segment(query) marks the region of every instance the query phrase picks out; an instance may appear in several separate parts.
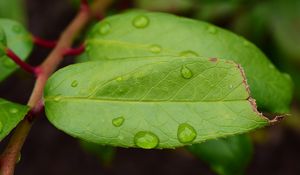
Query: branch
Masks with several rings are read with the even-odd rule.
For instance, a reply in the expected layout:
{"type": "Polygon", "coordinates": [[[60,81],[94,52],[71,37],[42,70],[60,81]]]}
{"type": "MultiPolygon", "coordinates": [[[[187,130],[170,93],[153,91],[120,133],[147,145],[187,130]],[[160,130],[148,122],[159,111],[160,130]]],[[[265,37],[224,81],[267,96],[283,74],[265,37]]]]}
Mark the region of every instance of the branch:
{"type": "Polygon", "coordinates": [[[54,48],[56,46],[57,42],[58,41],[53,41],[45,40],[41,38],[36,36],[32,36],[32,39],[34,43],[40,46],[47,48],[54,48]]]}
{"type": "Polygon", "coordinates": [[[65,50],[64,53],[65,56],[75,56],[80,54],[84,52],[85,48],[85,47],[82,43],[79,47],[75,48],[70,48],[65,50]]]}
{"type": "MultiPolygon", "coordinates": [[[[64,54],[66,48],[71,48],[73,41],[75,37],[86,25],[98,12],[103,13],[110,4],[112,0],[95,0],[91,6],[88,11],[81,9],[77,15],[70,24],[61,35],[55,47],[49,55],[45,60],[39,67],[40,71],[36,80],[35,86],[32,93],[30,98],[27,104],[31,109],[31,111],[38,111],[40,107],[40,102],[42,101],[43,93],[44,88],[47,80],[51,75],[57,68],[63,58],[64,54]]],[[[16,162],[18,156],[28,134],[32,126],[32,120],[37,117],[28,117],[28,116],[22,121],[21,121],[15,130],[6,148],[1,156],[0,161],[0,175],[13,175],[16,162]]]]}
{"type": "Polygon", "coordinates": [[[28,64],[22,60],[21,60],[19,56],[14,53],[11,49],[7,48],[5,48],[5,51],[6,55],[24,70],[30,73],[37,75],[38,73],[38,69],[37,69],[34,67],[28,64]]]}

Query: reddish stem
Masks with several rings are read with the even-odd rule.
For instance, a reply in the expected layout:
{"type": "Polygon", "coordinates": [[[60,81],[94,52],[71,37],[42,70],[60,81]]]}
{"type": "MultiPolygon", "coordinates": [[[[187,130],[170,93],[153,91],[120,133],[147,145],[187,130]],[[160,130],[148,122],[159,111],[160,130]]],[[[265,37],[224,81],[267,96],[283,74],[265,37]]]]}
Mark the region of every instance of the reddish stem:
{"type": "Polygon", "coordinates": [[[69,48],[65,50],[63,55],[66,56],[75,56],[81,54],[83,51],[84,53],[85,47],[82,43],[79,47],[75,48],[69,48]]]}
{"type": "Polygon", "coordinates": [[[24,70],[30,73],[37,75],[40,71],[40,69],[38,68],[36,68],[28,64],[22,60],[21,60],[19,56],[14,53],[11,49],[7,48],[5,48],[6,55],[24,70]]]}
{"type": "Polygon", "coordinates": [[[88,11],[90,11],[90,9],[89,5],[88,0],[81,0],[81,10],[88,11]]]}
{"type": "Polygon", "coordinates": [[[53,41],[45,40],[41,38],[36,36],[32,36],[33,42],[38,45],[43,47],[50,48],[54,48],[56,46],[57,42],[58,41],[53,41]]]}

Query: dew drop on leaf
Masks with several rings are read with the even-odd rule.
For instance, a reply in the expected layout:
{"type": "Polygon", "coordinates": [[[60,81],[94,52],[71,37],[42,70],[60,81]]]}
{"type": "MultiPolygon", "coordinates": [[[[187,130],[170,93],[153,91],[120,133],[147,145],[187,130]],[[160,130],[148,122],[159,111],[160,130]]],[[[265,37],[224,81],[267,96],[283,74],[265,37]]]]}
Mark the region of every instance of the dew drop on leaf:
{"type": "Polygon", "coordinates": [[[159,141],[158,137],[154,134],[151,132],[145,131],[141,131],[137,133],[134,137],[134,142],[137,147],[145,149],[150,149],[154,148],[158,145],[159,141]]]}
{"type": "Polygon", "coordinates": [[[155,53],[157,54],[161,52],[162,49],[161,48],[159,45],[151,45],[150,48],[150,52],[155,53]]]}
{"type": "Polygon", "coordinates": [[[119,127],[123,125],[121,124],[123,124],[125,120],[124,117],[121,116],[121,117],[114,118],[112,121],[112,123],[115,127],[119,127]]]}
{"type": "Polygon", "coordinates": [[[100,23],[99,32],[101,35],[105,35],[109,33],[111,29],[111,25],[107,22],[105,22],[101,24],[100,23]]]}
{"type": "Polygon", "coordinates": [[[247,47],[250,45],[248,41],[246,40],[244,40],[243,43],[244,46],[247,47]]]}
{"type": "Polygon", "coordinates": [[[117,81],[119,82],[123,80],[123,78],[121,77],[117,77],[116,80],[117,81]]]}
{"type": "Polygon", "coordinates": [[[134,18],[132,23],[134,27],[139,28],[143,28],[147,27],[150,21],[149,18],[143,15],[138,15],[140,16],[137,16],[134,18]]]}
{"type": "Polygon", "coordinates": [[[193,75],[192,71],[185,66],[184,65],[181,69],[181,73],[182,77],[186,79],[190,79],[193,75]]]}
{"type": "Polygon", "coordinates": [[[180,56],[189,57],[195,57],[199,56],[196,52],[189,50],[185,51],[184,51],[179,54],[180,56]]]}
{"type": "Polygon", "coordinates": [[[61,100],[61,96],[57,96],[53,98],[55,99],[54,100],[55,102],[59,102],[61,100]]]}
{"type": "Polygon", "coordinates": [[[71,86],[72,87],[77,87],[78,86],[78,82],[79,81],[76,80],[72,81],[71,86]]]}
{"type": "Polygon", "coordinates": [[[212,26],[209,26],[208,28],[208,32],[212,34],[216,34],[217,32],[217,31],[216,27],[212,26]]]}
{"type": "Polygon", "coordinates": [[[16,108],[12,108],[8,111],[13,114],[19,113],[17,112],[20,111],[16,108]]]}
{"type": "Polygon", "coordinates": [[[178,140],[182,143],[190,143],[196,138],[197,134],[195,129],[190,125],[186,123],[183,123],[179,125],[177,133],[178,140]]]}
{"type": "Polygon", "coordinates": [[[19,25],[14,25],[13,27],[12,25],[12,30],[16,33],[20,33],[22,29],[19,25]]]}

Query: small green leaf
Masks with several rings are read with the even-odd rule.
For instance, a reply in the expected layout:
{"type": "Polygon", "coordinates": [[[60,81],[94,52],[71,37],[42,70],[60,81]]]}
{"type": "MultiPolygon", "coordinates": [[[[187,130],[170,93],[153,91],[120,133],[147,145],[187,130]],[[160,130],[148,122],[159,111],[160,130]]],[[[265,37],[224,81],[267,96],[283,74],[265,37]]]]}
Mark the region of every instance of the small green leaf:
{"type": "Polygon", "coordinates": [[[10,102],[6,100],[0,98],[0,141],[10,133],[12,129],[14,129],[17,124],[23,119],[29,110],[29,107],[10,102]]]}
{"type": "Polygon", "coordinates": [[[184,18],[162,13],[153,13],[141,11],[132,11],[122,14],[107,18],[94,27],[86,41],[86,49],[90,60],[101,60],[120,59],[145,57],[158,55],[161,56],[197,56],[197,55],[206,57],[232,60],[242,65],[246,73],[253,97],[257,100],[258,106],[261,110],[283,113],[289,111],[289,106],[292,96],[292,81],[288,75],[280,73],[259,49],[253,44],[243,38],[228,31],[204,22],[184,18]],[[101,32],[104,28],[108,30],[105,33],[101,32]]]}
{"type": "Polygon", "coordinates": [[[215,140],[211,140],[204,143],[194,145],[187,147],[188,150],[201,159],[210,165],[213,170],[220,175],[242,175],[251,158],[253,150],[252,145],[250,138],[246,135],[238,135],[232,136],[227,138],[215,140]]]}
{"type": "Polygon", "coordinates": [[[15,70],[17,69],[17,65],[9,58],[4,54],[4,47],[7,47],[14,51],[22,60],[24,60],[28,57],[31,52],[33,47],[33,43],[31,37],[31,36],[21,24],[15,21],[10,20],[6,19],[0,18],[0,27],[4,31],[0,32],[0,40],[4,32],[6,40],[6,45],[4,42],[0,43],[0,73],[1,71],[0,77],[0,81],[4,79],[9,75],[15,70]]]}
{"type": "Polygon", "coordinates": [[[44,94],[46,114],[51,123],[68,134],[92,142],[107,145],[126,147],[137,147],[146,149],[159,148],[172,148],[202,142],[206,140],[242,133],[267,125],[269,121],[256,111],[255,103],[249,96],[248,87],[241,68],[236,64],[228,60],[210,59],[199,57],[159,57],[89,62],[69,66],[58,71],[48,80],[44,94]],[[72,87],[73,81],[77,81],[77,87],[72,87]],[[116,122],[121,117],[122,121],[116,122]]]}

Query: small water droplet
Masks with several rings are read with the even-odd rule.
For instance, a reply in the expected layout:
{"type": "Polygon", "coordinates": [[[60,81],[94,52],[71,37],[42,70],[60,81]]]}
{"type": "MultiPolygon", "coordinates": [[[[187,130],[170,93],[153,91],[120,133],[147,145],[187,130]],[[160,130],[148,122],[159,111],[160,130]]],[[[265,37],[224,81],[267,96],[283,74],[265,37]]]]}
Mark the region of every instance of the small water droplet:
{"type": "Polygon", "coordinates": [[[12,60],[8,59],[5,59],[3,62],[4,66],[8,68],[11,68],[15,66],[15,64],[12,60]]]}
{"type": "Polygon", "coordinates": [[[72,87],[77,87],[78,86],[78,82],[79,81],[76,80],[72,81],[71,86],[72,87]]]}
{"type": "Polygon", "coordinates": [[[233,87],[232,83],[231,85],[230,83],[229,88],[232,89],[233,87]]]}
{"type": "Polygon", "coordinates": [[[104,22],[100,24],[99,28],[99,32],[101,35],[105,35],[109,33],[111,29],[111,25],[107,22],[104,22]]]}
{"type": "Polygon", "coordinates": [[[195,139],[197,135],[196,130],[190,125],[186,123],[183,123],[179,125],[177,133],[178,140],[182,143],[191,143],[194,139],[195,141],[195,139]]]}
{"type": "Polygon", "coordinates": [[[121,117],[114,118],[112,121],[112,123],[115,127],[119,127],[123,124],[125,120],[124,117],[121,116],[121,117]]]}
{"type": "Polygon", "coordinates": [[[61,100],[61,96],[57,96],[53,98],[55,99],[54,100],[55,102],[59,102],[61,100]]]}
{"type": "Polygon", "coordinates": [[[269,64],[269,68],[274,69],[275,69],[275,66],[273,64],[269,64]]]}
{"type": "Polygon", "coordinates": [[[250,45],[249,41],[245,40],[244,39],[243,44],[246,48],[247,47],[250,45]]]}
{"type": "Polygon", "coordinates": [[[20,33],[22,29],[21,26],[17,25],[13,25],[15,26],[12,26],[12,30],[17,33],[20,33]]]}
{"type": "Polygon", "coordinates": [[[132,23],[134,27],[139,28],[144,28],[148,26],[150,21],[148,17],[143,15],[139,15],[141,16],[138,16],[134,18],[132,23]]]}
{"type": "Polygon", "coordinates": [[[199,56],[196,52],[189,50],[185,51],[184,51],[179,54],[180,56],[189,57],[195,57],[199,56]]]}
{"type": "Polygon", "coordinates": [[[141,131],[137,133],[134,137],[134,142],[136,146],[144,149],[150,149],[154,148],[158,145],[159,141],[158,137],[154,134],[151,132],[145,131],[141,131]]]}
{"type": "Polygon", "coordinates": [[[188,79],[192,78],[193,74],[191,70],[185,66],[184,65],[181,69],[181,74],[183,78],[188,79]]]}
{"type": "Polygon", "coordinates": [[[156,53],[157,54],[161,52],[162,48],[158,45],[152,45],[150,46],[150,50],[152,53],[156,53]]]}
{"type": "Polygon", "coordinates": [[[122,77],[118,77],[117,79],[116,77],[116,81],[120,81],[119,82],[123,80],[123,78],[122,77]]]}
{"type": "Polygon", "coordinates": [[[8,111],[13,114],[19,113],[17,112],[20,111],[16,108],[12,108],[8,111]]]}
{"type": "Polygon", "coordinates": [[[212,26],[209,26],[208,28],[208,32],[212,34],[216,34],[217,32],[217,31],[216,27],[212,26]]]}

